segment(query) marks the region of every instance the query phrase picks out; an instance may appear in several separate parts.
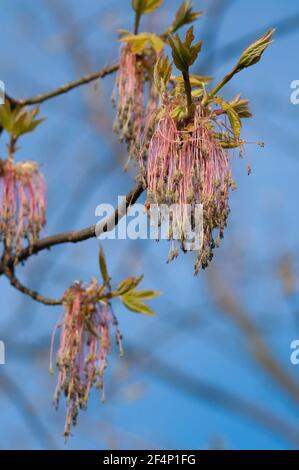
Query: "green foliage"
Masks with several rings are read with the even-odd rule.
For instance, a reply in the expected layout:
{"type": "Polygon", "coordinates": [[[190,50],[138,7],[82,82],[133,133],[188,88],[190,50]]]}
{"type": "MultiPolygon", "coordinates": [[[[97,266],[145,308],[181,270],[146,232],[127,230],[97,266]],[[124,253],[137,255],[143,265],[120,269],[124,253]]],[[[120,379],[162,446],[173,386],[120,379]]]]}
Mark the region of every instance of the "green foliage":
{"type": "Polygon", "coordinates": [[[103,302],[110,302],[111,299],[119,298],[128,310],[146,315],[154,315],[153,310],[142,300],[149,300],[160,295],[158,292],[151,290],[141,290],[137,291],[136,289],[143,279],[143,275],[135,277],[129,277],[125,279],[119,284],[115,290],[111,290],[111,278],[109,277],[106,260],[103,248],[101,245],[99,252],[99,264],[100,270],[103,280],[103,284],[98,294],[99,296],[99,300],[103,302]]]}
{"type": "Polygon", "coordinates": [[[100,245],[99,256],[99,265],[101,273],[103,279],[104,285],[110,288],[110,278],[108,274],[108,272],[106,260],[103,248],[100,245]]]}
{"type": "Polygon", "coordinates": [[[164,57],[162,56],[157,62],[154,69],[154,77],[155,85],[157,90],[160,94],[166,91],[168,83],[169,83],[171,75],[172,69],[172,63],[169,62],[168,56],[164,57]]]}
{"type": "MultiPolygon", "coordinates": [[[[210,76],[190,75],[189,76],[190,83],[192,90],[193,93],[199,89],[202,91],[202,90],[205,86],[207,84],[214,78],[210,76]]],[[[172,76],[171,79],[175,84],[175,89],[176,93],[181,93],[184,89],[184,81],[183,76],[180,75],[176,76],[172,76]]]]}
{"type": "Polygon", "coordinates": [[[231,128],[234,135],[235,139],[239,139],[241,130],[242,125],[240,117],[238,113],[230,103],[223,100],[219,97],[215,100],[221,105],[221,107],[223,110],[227,115],[230,122],[231,128]]]}
{"type": "Polygon", "coordinates": [[[204,13],[200,12],[202,11],[194,12],[193,9],[192,1],[188,0],[184,1],[177,12],[175,17],[169,29],[169,32],[173,33],[177,31],[177,30],[185,25],[189,24],[193,22],[204,13]]]}
{"type": "Polygon", "coordinates": [[[143,32],[136,35],[130,33],[120,38],[120,41],[124,43],[130,44],[132,52],[135,54],[142,53],[147,47],[151,47],[157,54],[161,52],[164,46],[163,40],[158,36],[156,34],[143,32]]]}
{"type": "Polygon", "coordinates": [[[135,289],[140,283],[143,279],[144,276],[142,275],[138,277],[130,277],[122,281],[118,286],[116,290],[116,296],[121,296],[125,294],[131,290],[135,289]]]}
{"type": "Polygon", "coordinates": [[[241,95],[239,93],[234,99],[229,102],[230,106],[237,112],[240,118],[248,118],[252,117],[252,114],[249,109],[249,101],[247,100],[241,99],[241,95]]]}
{"type": "Polygon", "coordinates": [[[263,36],[253,43],[247,48],[244,51],[241,55],[235,70],[238,72],[245,68],[249,67],[259,62],[263,53],[269,45],[273,42],[272,37],[275,31],[276,30],[272,28],[267,31],[263,36]]]}
{"type": "Polygon", "coordinates": [[[144,275],[138,277],[130,277],[122,281],[118,286],[116,290],[113,294],[114,297],[119,297],[122,302],[127,309],[136,313],[140,313],[146,315],[153,315],[155,314],[149,306],[142,301],[151,299],[160,295],[161,294],[152,290],[141,290],[137,291],[136,289],[142,280],[144,275]]]}
{"type": "Polygon", "coordinates": [[[215,136],[220,146],[225,149],[231,149],[238,148],[246,143],[245,142],[244,140],[243,140],[231,137],[224,133],[214,133],[215,136]]]}
{"type": "Polygon", "coordinates": [[[141,300],[145,300],[151,299],[160,295],[160,293],[154,291],[146,290],[137,291],[135,290],[130,290],[121,296],[121,299],[125,307],[131,311],[142,314],[147,315],[151,315],[152,317],[156,313],[146,304],[141,300]]]}
{"type": "Polygon", "coordinates": [[[140,16],[144,14],[148,14],[153,12],[158,8],[159,8],[162,2],[162,0],[132,0],[132,7],[138,16],[140,16]]]}
{"type": "Polygon", "coordinates": [[[10,103],[7,99],[4,105],[0,106],[0,119],[2,127],[11,135],[15,138],[17,138],[24,134],[32,132],[37,126],[45,120],[45,118],[35,119],[39,112],[39,108],[34,108],[29,111],[26,108],[17,106],[12,110],[10,103]]]}
{"type": "Polygon", "coordinates": [[[230,122],[231,128],[233,134],[235,139],[239,139],[242,125],[241,118],[248,118],[252,116],[249,110],[248,104],[248,100],[242,100],[239,93],[234,99],[228,102],[224,101],[221,97],[216,97],[215,102],[219,104],[224,113],[226,113],[230,122]]]}
{"type": "Polygon", "coordinates": [[[176,66],[182,73],[186,73],[191,65],[195,62],[202,47],[202,41],[199,42],[193,45],[192,44],[195,38],[193,32],[193,26],[187,30],[184,41],[182,42],[178,34],[174,36],[168,33],[168,41],[171,47],[173,59],[176,66]]]}

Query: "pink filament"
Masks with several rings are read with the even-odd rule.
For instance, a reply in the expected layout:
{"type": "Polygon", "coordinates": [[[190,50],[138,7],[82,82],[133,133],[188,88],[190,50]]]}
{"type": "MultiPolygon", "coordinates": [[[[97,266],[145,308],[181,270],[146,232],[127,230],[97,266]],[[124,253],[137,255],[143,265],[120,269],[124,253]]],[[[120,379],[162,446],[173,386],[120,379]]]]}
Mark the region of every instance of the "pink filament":
{"type": "Polygon", "coordinates": [[[121,48],[120,59],[120,63],[116,81],[116,92],[118,101],[117,106],[117,111],[116,128],[121,138],[127,141],[130,155],[137,154],[136,149],[140,148],[141,135],[148,118],[156,108],[158,99],[154,84],[153,78],[150,72],[150,63],[154,64],[157,59],[157,54],[153,51],[147,53],[149,54],[139,55],[132,52],[129,44],[121,48]],[[148,81],[148,87],[145,86],[148,81]]]}
{"type": "MultiPolygon", "coordinates": [[[[58,407],[61,391],[65,394],[67,402],[67,412],[64,432],[66,437],[70,434],[71,425],[75,425],[79,408],[86,408],[92,386],[96,382],[97,387],[102,391],[104,397],[104,389],[103,378],[111,345],[110,338],[110,325],[114,325],[116,333],[116,339],[122,354],[121,336],[110,305],[99,301],[99,287],[96,281],[92,281],[86,288],[80,283],[75,284],[65,292],[64,301],[64,316],[61,326],[60,344],[56,359],[58,370],[58,381],[54,397],[54,402],[58,407]]],[[[53,353],[53,348],[51,348],[51,356],[53,353]]]]}
{"type": "Polygon", "coordinates": [[[228,154],[219,144],[212,131],[211,123],[207,117],[203,116],[199,105],[196,110],[192,121],[187,128],[182,129],[178,120],[172,117],[174,107],[170,104],[164,115],[157,124],[155,131],[149,143],[148,152],[147,178],[148,188],[148,204],[179,204],[182,208],[184,204],[203,204],[204,216],[204,243],[196,265],[196,272],[201,267],[206,266],[211,258],[214,242],[212,232],[216,227],[219,231],[221,238],[229,211],[228,200],[229,188],[231,184],[231,174],[228,154]]]}
{"type": "Polygon", "coordinates": [[[39,171],[37,164],[31,161],[16,163],[0,160],[0,196],[1,200],[0,215],[0,229],[1,237],[5,242],[7,248],[15,251],[16,256],[22,247],[22,238],[28,239],[29,244],[35,241],[38,237],[40,231],[46,223],[46,187],[43,175],[39,171]]]}

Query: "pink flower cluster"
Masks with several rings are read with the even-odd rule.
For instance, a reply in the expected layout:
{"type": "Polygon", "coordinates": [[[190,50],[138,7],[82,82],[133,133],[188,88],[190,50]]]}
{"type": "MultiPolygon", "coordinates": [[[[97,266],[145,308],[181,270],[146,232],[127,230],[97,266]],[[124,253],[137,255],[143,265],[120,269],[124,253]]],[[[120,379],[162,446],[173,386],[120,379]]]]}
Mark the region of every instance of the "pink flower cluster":
{"type": "Polygon", "coordinates": [[[25,161],[17,163],[7,160],[0,160],[0,235],[5,244],[6,249],[14,253],[16,258],[22,247],[22,240],[25,239],[31,244],[38,239],[40,230],[43,228],[46,222],[46,184],[43,176],[39,171],[38,163],[31,161],[25,161]]]}
{"type": "Polygon", "coordinates": [[[64,293],[64,316],[55,329],[52,336],[50,368],[53,372],[52,364],[54,340],[57,327],[61,327],[60,343],[56,358],[56,363],[58,370],[58,381],[54,397],[54,404],[58,407],[61,393],[65,394],[67,405],[67,412],[64,433],[65,437],[69,437],[71,425],[76,425],[78,410],[86,408],[90,393],[93,384],[102,391],[102,399],[104,399],[104,389],[103,378],[111,345],[110,332],[111,325],[115,327],[117,345],[121,356],[123,352],[122,343],[117,321],[108,302],[99,298],[103,297],[103,287],[100,287],[96,279],[93,279],[87,287],[78,281],[64,293]]]}
{"type": "Polygon", "coordinates": [[[114,128],[119,135],[121,140],[127,142],[129,157],[133,157],[137,155],[140,145],[142,132],[148,117],[155,110],[158,103],[158,98],[152,74],[152,70],[157,58],[157,54],[153,51],[149,51],[145,54],[139,54],[133,53],[129,44],[121,47],[119,69],[117,74],[115,94],[117,99],[117,115],[114,128]]]}
{"type": "MultiPolygon", "coordinates": [[[[184,204],[203,204],[203,221],[204,231],[202,248],[198,254],[195,266],[196,273],[207,266],[213,255],[213,249],[223,234],[229,212],[228,198],[229,194],[229,188],[234,185],[231,176],[228,152],[221,147],[214,134],[211,119],[206,115],[198,103],[193,116],[184,123],[173,116],[176,103],[168,103],[165,108],[165,112],[158,122],[154,133],[150,141],[148,149],[147,181],[148,185],[148,204],[179,204],[182,208],[184,204]],[[218,230],[217,242],[213,237],[214,228],[218,230]]],[[[181,240],[183,250],[185,240],[181,240]]]]}

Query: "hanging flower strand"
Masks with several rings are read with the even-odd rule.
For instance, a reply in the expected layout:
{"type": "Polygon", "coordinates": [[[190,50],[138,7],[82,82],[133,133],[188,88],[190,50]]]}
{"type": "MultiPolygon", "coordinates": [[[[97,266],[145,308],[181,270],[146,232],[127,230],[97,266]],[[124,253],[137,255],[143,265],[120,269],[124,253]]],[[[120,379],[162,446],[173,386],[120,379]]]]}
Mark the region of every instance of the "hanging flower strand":
{"type": "MultiPolygon", "coordinates": [[[[171,24],[163,34],[157,35],[153,33],[145,32],[139,33],[139,29],[141,17],[154,12],[161,6],[163,0],[132,0],[131,4],[135,14],[134,35],[125,29],[119,31],[121,45],[119,65],[113,96],[113,102],[116,106],[117,112],[113,129],[119,134],[120,140],[126,142],[129,156],[126,169],[131,158],[140,159],[140,151],[143,133],[149,134],[152,129],[149,123],[153,114],[157,109],[159,102],[159,97],[154,82],[154,65],[161,56],[168,34],[173,33],[185,25],[193,22],[203,13],[194,11],[191,0],[184,1],[178,10],[171,24]]],[[[139,179],[145,182],[144,173],[139,175],[139,179]]],[[[140,170],[144,167],[140,166],[140,170]]]]}
{"type": "Polygon", "coordinates": [[[98,281],[94,279],[86,286],[79,282],[67,289],[64,295],[64,314],[61,327],[60,343],[56,358],[56,363],[58,370],[58,381],[54,397],[54,404],[58,406],[61,393],[66,396],[67,412],[64,433],[65,437],[69,437],[71,426],[76,424],[79,409],[86,409],[93,383],[102,393],[102,399],[104,399],[104,372],[107,366],[107,360],[111,347],[110,328],[114,327],[120,355],[123,355],[121,336],[113,313],[110,304],[103,300],[99,300],[103,289],[98,285],[98,281]]]}
{"type": "Polygon", "coordinates": [[[50,372],[53,373],[54,342],[57,329],[61,328],[59,346],[56,356],[56,364],[58,371],[58,379],[53,401],[56,408],[58,407],[62,393],[66,399],[66,416],[64,434],[66,440],[71,433],[71,427],[76,425],[79,409],[86,409],[93,385],[101,391],[101,400],[105,401],[104,376],[108,361],[108,357],[112,346],[111,329],[113,329],[120,357],[124,354],[122,339],[117,320],[112,308],[112,300],[117,297],[122,301],[125,307],[134,312],[150,315],[155,313],[141,300],[156,297],[159,293],[152,291],[135,291],[143,277],[125,279],[119,285],[116,290],[112,291],[103,250],[101,248],[99,260],[103,282],[101,286],[96,278],[92,279],[90,283],[86,285],[81,282],[76,282],[64,292],[63,305],[64,309],[63,316],[54,329],[51,342],[50,359],[50,372]]]}
{"type": "MultiPolygon", "coordinates": [[[[184,233],[186,211],[184,207],[188,204],[191,209],[191,219],[195,221],[195,206],[202,205],[202,242],[199,248],[195,264],[195,274],[208,265],[213,256],[213,250],[223,236],[229,213],[229,188],[234,189],[236,184],[232,181],[229,149],[239,148],[243,153],[244,140],[240,139],[241,119],[251,117],[247,100],[242,100],[239,94],[229,103],[216,94],[236,73],[257,62],[270,42],[274,29],[270,31],[243,52],[235,68],[209,94],[206,90],[206,85],[212,77],[190,76],[189,69],[196,59],[202,47],[202,42],[194,43],[193,27],[189,28],[183,41],[177,36],[168,35],[168,39],[176,67],[182,72],[182,76],[171,76],[172,66],[168,61],[168,57],[161,57],[156,64],[154,73],[156,88],[160,98],[160,106],[151,117],[150,127],[154,127],[154,132],[143,132],[143,145],[139,155],[139,162],[143,172],[144,157],[147,153],[147,208],[154,204],[179,205],[174,220],[180,229],[178,238],[174,238],[174,229],[169,230],[169,239],[178,241],[185,252],[187,240],[184,233]],[[172,78],[172,87],[167,86],[172,78]]],[[[178,253],[172,242],[169,259],[176,257],[178,253]]]]}
{"type": "Polygon", "coordinates": [[[46,183],[44,178],[39,169],[39,165],[34,161],[30,160],[18,162],[14,161],[19,137],[34,130],[45,119],[36,119],[38,112],[38,107],[28,111],[24,108],[20,108],[16,107],[12,109],[9,101],[6,101],[4,106],[0,106],[0,117],[3,128],[7,131],[10,136],[10,142],[8,146],[8,156],[6,160],[0,159],[0,238],[4,243],[5,255],[9,254],[14,256],[16,261],[23,246],[23,241],[25,240],[30,247],[37,240],[41,229],[45,226],[46,220],[46,183]]]}
{"type": "Polygon", "coordinates": [[[4,240],[6,247],[10,252],[14,252],[17,258],[23,244],[22,240],[25,239],[31,245],[38,239],[39,233],[46,223],[46,186],[44,178],[40,171],[37,163],[33,161],[25,161],[17,163],[7,160],[0,160],[0,198],[1,202],[0,213],[0,232],[2,240],[4,240]]]}
{"type": "Polygon", "coordinates": [[[154,84],[153,75],[154,66],[164,46],[164,42],[156,35],[148,33],[141,33],[138,35],[129,34],[121,38],[121,42],[126,43],[121,47],[119,69],[117,75],[113,101],[117,101],[117,114],[114,126],[115,131],[119,134],[121,141],[125,141],[128,147],[129,159],[135,156],[140,145],[141,137],[147,119],[158,105],[158,98],[154,84]]]}

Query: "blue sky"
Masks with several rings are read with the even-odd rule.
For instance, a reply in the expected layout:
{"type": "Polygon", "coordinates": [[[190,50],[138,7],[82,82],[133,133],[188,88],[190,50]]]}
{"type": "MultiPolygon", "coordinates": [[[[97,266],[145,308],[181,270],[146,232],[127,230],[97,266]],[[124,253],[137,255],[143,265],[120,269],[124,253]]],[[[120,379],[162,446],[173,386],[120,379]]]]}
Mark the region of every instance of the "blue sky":
{"type": "MultiPolygon", "coordinates": [[[[298,59],[299,28],[289,31],[281,21],[299,15],[298,3],[294,0],[230,1],[219,22],[217,14],[213,17],[212,0],[194,1],[195,7],[207,13],[196,25],[196,37],[205,39],[202,55],[194,67],[196,73],[210,73],[218,80],[231,67],[244,47],[270,26],[282,25],[273,44],[258,65],[237,76],[224,90],[224,97],[231,98],[238,92],[250,100],[253,118],[244,123],[243,134],[248,141],[265,141],[265,149],[248,144],[244,160],[234,157],[232,163],[237,189],[231,196],[231,213],[225,237],[210,269],[194,278],[192,255],[181,256],[169,266],[165,262],[168,250],[166,242],[140,241],[105,241],[104,246],[114,283],[129,275],[145,273],[144,287],[162,291],[163,295],[152,303],[158,317],[147,318],[128,313],[120,304],[115,306],[128,354],[122,361],[112,354],[107,375],[107,404],[101,405],[98,395],[94,392],[87,412],[83,412],[66,449],[124,448],[193,449],[210,447],[216,442],[230,449],[285,449],[293,446],[282,432],[274,432],[241,414],[203,398],[203,394],[185,385],[189,380],[175,380],[175,371],[170,380],[163,369],[165,363],[199,384],[206,383],[256,404],[296,426],[298,422],[298,407],[284,390],[268,376],[252,357],[242,333],[217,304],[213,291],[213,275],[222,287],[234,293],[251,319],[263,333],[272,356],[295,380],[299,381],[299,368],[290,365],[290,341],[299,336],[296,295],[289,303],[283,295],[277,272],[281,256],[292,255],[295,271],[298,271],[298,157],[297,138],[299,107],[290,103],[290,82],[299,78],[298,59]],[[249,161],[253,171],[251,177],[247,176],[246,166],[249,161]],[[206,69],[205,54],[209,59],[210,69],[206,69]]],[[[133,171],[124,174],[122,167],[127,154],[110,130],[114,116],[110,101],[114,77],[109,77],[95,87],[91,85],[42,104],[40,113],[48,119],[33,135],[22,140],[17,159],[36,159],[41,165],[49,186],[48,222],[45,234],[88,226],[96,222],[95,207],[102,202],[116,203],[118,195],[126,194],[132,186],[133,171]]],[[[62,2],[4,0],[0,22],[2,38],[0,79],[5,82],[8,93],[17,98],[35,95],[117,60],[118,52],[116,28],[131,28],[133,17],[128,1],[75,0],[62,2]]],[[[51,332],[60,312],[59,308],[40,306],[13,290],[5,279],[0,280],[0,340],[5,341],[7,365],[0,367],[0,448],[65,448],[62,437],[64,410],[57,412],[50,406],[55,382],[48,374],[48,355],[51,332]],[[34,407],[34,412],[51,438],[39,434],[16,397],[1,386],[8,377],[13,381],[34,407]]],[[[57,297],[76,279],[88,280],[98,273],[98,241],[91,240],[78,245],[58,247],[32,258],[17,272],[23,282],[49,296],[57,297]]],[[[169,22],[180,2],[165,0],[161,12],[143,22],[142,26],[162,31],[169,22]]],[[[7,136],[1,135],[0,152],[4,155],[7,136]]]]}

